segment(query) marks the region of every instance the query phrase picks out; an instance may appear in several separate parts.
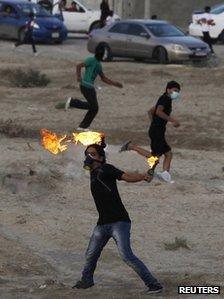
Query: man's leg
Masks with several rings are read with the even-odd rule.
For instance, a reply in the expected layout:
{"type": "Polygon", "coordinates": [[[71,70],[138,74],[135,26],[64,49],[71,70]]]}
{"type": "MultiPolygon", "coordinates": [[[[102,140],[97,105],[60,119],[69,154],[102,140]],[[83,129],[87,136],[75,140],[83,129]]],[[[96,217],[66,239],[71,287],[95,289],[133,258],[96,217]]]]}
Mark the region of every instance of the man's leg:
{"type": "Polygon", "coordinates": [[[94,284],[93,277],[94,271],[96,267],[97,262],[99,258],[103,248],[107,243],[110,237],[105,230],[105,228],[106,227],[97,225],[94,230],[89,243],[86,253],[86,260],[83,271],[82,272],[82,281],[91,285],[92,284],[93,285],[94,284]]]}
{"type": "Polygon", "coordinates": [[[98,104],[97,99],[96,92],[94,88],[88,88],[81,86],[81,91],[88,103],[88,111],[79,126],[81,128],[88,128],[92,122],[98,112],[98,104]]]}
{"type": "Polygon", "coordinates": [[[37,52],[34,40],[31,34],[30,40],[32,47],[33,52],[34,54],[37,53],[37,52]]]}
{"type": "Polygon", "coordinates": [[[209,32],[203,32],[203,41],[208,44],[210,48],[212,53],[214,53],[214,51],[212,45],[212,40],[210,36],[209,32]]]}
{"type": "Polygon", "coordinates": [[[165,153],[164,156],[163,167],[163,171],[168,171],[168,172],[170,171],[170,167],[172,158],[172,153],[173,152],[169,151],[165,153]]]}
{"type": "Polygon", "coordinates": [[[146,286],[150,287],[150,286],[159,284],[156,278],[151,274],[149,270],[144,264],[141,260],[140,260],[134,255],[130,246],[130,232],[131,224],[127,222],[117,222],[113,224],[112,229],[112,236],[116,243],[121,257],[140,277],[144,282],[146,286]]]}
{"type": "Polygon", "coordinates": [[[151,152],[144,149],[138,146],[130,141],[129,141],[122,145],[122,146],[119,151],[119,152],[128,151],[132,150],[145,157],[148,158],[152,156],[151,152]]]}

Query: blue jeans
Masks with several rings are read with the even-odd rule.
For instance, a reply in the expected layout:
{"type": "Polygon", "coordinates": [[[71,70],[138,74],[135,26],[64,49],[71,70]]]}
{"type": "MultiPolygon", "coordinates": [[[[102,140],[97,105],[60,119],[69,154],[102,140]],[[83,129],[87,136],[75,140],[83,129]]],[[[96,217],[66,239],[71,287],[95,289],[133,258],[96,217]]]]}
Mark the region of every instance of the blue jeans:
{"type": "Polygon", "coordinates": [[[94,283],[93,279],[93,275],[97,264],[97,262],[104,247],[107,243],[111,237],[115,240],[120,255],[124,262],[134,270],[138,274],[145,284],[147,286],[158,282],[156,278],[152,275],[148,269],[141,260],[140,260],[134,255],[130,246],[130,235],[131,223],[119,221],[121,222],[117,222],[103,225],[98,225],[95,227],[88,246],[86,253],[86,262],[82,274],[82,280],[88,283],[94,283]]]}

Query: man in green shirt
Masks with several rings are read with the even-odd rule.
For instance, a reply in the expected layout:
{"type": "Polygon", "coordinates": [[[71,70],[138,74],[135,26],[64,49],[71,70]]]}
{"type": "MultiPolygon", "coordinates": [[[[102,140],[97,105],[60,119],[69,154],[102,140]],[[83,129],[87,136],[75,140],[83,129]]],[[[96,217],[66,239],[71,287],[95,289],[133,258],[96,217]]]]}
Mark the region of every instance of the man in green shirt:
{"type": "Polygon", "coordinates": [[[89,127],[96,115],[98,111],[98,105],[96,91],[94,86],[95,78],[99,75],[102,81],[110,85],[121,88],[123,87],[121,83],[112,80],[106,77],[103,72],[101,62],[103,58],[104,54],[104,47],[98,46],[95,51],[95,56],[86,58],[84,62],[78,64],[76,68],[77,80],[80,84],[80,88],[81,92],[87,101],[83,101],[69,97],[65,103],[60,103],[56,105],[56,109],[64,109],[66,110],[70,108],[76,108],[81,109],[88,110],[84,118],[76,130],[83,131],[87,131],[89,127]],[[81,69],[85,67],[85,71],[83,76],[81,76],[81,69]]]}

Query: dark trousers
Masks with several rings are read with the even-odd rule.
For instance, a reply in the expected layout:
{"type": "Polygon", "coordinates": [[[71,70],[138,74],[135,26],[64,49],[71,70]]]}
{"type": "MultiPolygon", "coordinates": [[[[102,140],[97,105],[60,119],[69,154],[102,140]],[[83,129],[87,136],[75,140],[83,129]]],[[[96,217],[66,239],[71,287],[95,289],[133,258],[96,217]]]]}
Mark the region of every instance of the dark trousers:
{"type": "Polygon", "coordinates": [[[82,274],[82,280],[88,283],[94,283],[93,276],[95,268],[96,268],[97,262],[104,247],[112,236],[116,243],[119,253],[124,262],[134,270],[144,282],[147,287],[158,282],[156,278],[150,273],[149,269],[145,266],[143,262],[136,257],[133,253],[130,244],[130,233],[131,223],[127,222],[120,221],[112,223],[103,225],[98,225],[95,227],[88,246],[86,253],[86,262],[82,274]]]}
{"type": "Polygon", "coordinates": [[[203,41],[208,44],[210,48],[212,53],[214,53],[213,47],[212,44],[212,40],[210,36],[210,33],[208,32],[203,32],[203,41]]]}
{"type": "Polygon", "coordinates": [[[80,88],[81,92],[87,101],[83,101],[76,99],[71,98],[70,107],[72,108],[76,108],[81,109],[88,110],[84,118],[80,124],[79,127],[84,128],[88,128],[92,122],[98,112],[99,107],[98,106],[97,98],[95,89],[93,88],[88,88],[82,85],[80,85],[80,88]]]}
{"type": "Polygon", "coordinates": [[[17,41],[15,44],[16,47],[21,46],[19,45],[31,43],[32,47],[33,53],[36,53],[36,51],[37,53],[35,44],[32,34],[32,32],[28,32],[30,31],[26,32],[23,40],[21,41],[17,41]]]}

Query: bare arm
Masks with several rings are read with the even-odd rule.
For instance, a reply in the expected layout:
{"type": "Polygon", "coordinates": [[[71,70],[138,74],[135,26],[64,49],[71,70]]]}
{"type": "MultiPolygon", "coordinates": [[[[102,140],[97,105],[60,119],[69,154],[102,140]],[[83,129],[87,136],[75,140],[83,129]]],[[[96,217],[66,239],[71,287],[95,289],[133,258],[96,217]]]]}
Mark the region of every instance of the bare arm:
{"type": "Polygon", "coordinates": [[[127,173],[127,172],[122,175],[121,180],[123,180],[127,182],[133,183],[143,181],[143,180],[149,182],[152,180],[153,176],[151,176],[147,174],[131,173],[127,173]]]}
{"type": "Polygon", "coordinates": [[[152,120],[153,116],[154,115],[156,110],[155,106],[153,106],[148,112],[149,119],[152,120]]]}
{"type": "Polygon", "coordinates": [[[164,109],[165,108],[161,105],[159,105],[156,110],[155,114],[164,120],[167,120],[165,121],[173,123],[174,127],[179,127],[180,125],[179,121],[176,119],[168,115],[163,111],[164,109]]]}
{"type": "Polygon", "coordinates": [[[85,68],[85,63],[83,62],[81,63],[76,66],[76,70],[77,80],[79,83],[81,80],[81,70],[84,66],[85,68]]]}
{"type": "Polygon", "coordinates": [[[123,86],[120,82],[114,81],[108,78],[102,73],[100,76],[102,81],[107,84],[110,85],[112,85],[116,87],[122,88],[123,86]]]}

